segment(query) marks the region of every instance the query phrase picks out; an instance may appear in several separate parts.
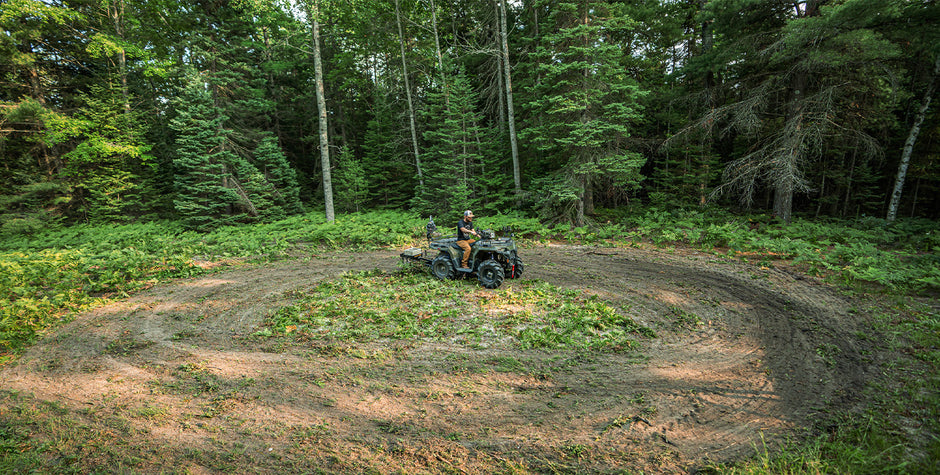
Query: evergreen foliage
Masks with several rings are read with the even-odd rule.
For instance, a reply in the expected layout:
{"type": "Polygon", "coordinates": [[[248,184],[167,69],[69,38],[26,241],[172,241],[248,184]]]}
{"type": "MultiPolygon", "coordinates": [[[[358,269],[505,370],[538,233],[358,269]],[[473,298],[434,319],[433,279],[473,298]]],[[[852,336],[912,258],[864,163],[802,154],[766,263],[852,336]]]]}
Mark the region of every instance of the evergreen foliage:
{"type": "MultiPolygon", "coordinates": [[[[319,213],[303,214],[323,193],[310,21],[293,3],[264,0],[205,2],[143,2],[0,0],[0,331],[0,361],[30,344],[72,312],[158,280],[195,274],[194,255],[271,259],[314,249],[402,247],[421,239],[428,213],[450,228],[465,208],[477,210],[479,227],[514,226],[518,237],[602,245],[684,246],[769,267],[781,259],[797,270],[855,289],[935,293],[940,285],[937,220],[940,216],[940,115],[937,110],[940,4],[931,1],[815,0],[788,3],[753,0],[662,1],[540,0],[509,2],[503,19],[495,2],[415,0],[320,1],[322,57],[329,131],[324,150],[334,151],[335,202],[344,213],[328,224],[319,213]],[[506,75],[497,23],[506,23],[524,201],[520,214],[505,214],[517,207],[507,133],[506,75]],[[872,217],[885,215],[904,150],[910,174],[892,224],[872,217]],[[419,150],[425,174],[422,188],[414,159],[419,150]],[[920,135],[908,149],[904,140],[916,128],[920,135]],[[740,198],[747,216],[726,196],[740,198]]],[[[937,319],[886,323],[894,333],[937,319]]],[[[871,458],[890,459],[907,448],[894,443],[871,458]]],[[[871,466],[833,463],[821,467],[851,472],[871,466]]],[[[825,436],[837,445],[853,439],[841,432],[825,436]]],[[[805,466],[784,460],[776,466],[784,471],[805,466]]],[[[823,443],[818,459],[833,459],[823,443]]]]}
{"type": "Polygon", "coordinates": [[[337,158],[338,166],[333,175],[333,181],[337,194],[337,208],[342,212],[359,212],[365,203],[368,187],[364,170],[360,162],[346,146],[340,150],[337,158]]]}
{"type": "Polygon", "coordinates": [[[536,203],[547,216],[569,220],[577,226],[585,225],[585,215],[593,214],[594,192],[606,193],[615,188],[635,188],[641,182],[640,168],[646,160],[641,154],[629,150],[626,140],[631,134],[631,124],[642,118],[639,98],[643,95],[634,79],[624,74],[620,61],[625,55],[621,45],[611,40],[631,27],[632,21],[620,5],[599,1],[578,2],[558,2],[553,5],[544,27],[550,32],[543,36],[535,52],[542,81],[534,87],[534,99],[527,105],[542,118],[538,125],[530,126],[522,136],[536,143],[545,154],[542,163],[550,173],[542,177],[536,187],[542,191],[536,203]],[[606,183],[600,178],[609,178],[607,190],[600,187],[606,183]]]}
{"type": "Polygon", "coordinates": [[[275,137],[268,135],[261,140],[254,152],[254,158],[259,164],[258,168],[263,174],[262,179],[270,184],[273,197],[272,209],[266,210],[265,214],[275,220],[294,214],[300,213],[304,211],[300,198],[300,191],[295,170],[291,168],[275,137]]]}
{"type": "MultiPolygon", "coordinates": [[[[707,14],[713,15],[715,28],[729,39],[716,45],[717,54],[725,55],[725,61],[738,61],[742,66],[728,77],[722,86],[734,89],[729,102],[706,112],[698,125],[709,128],[721,123],[726,132],[734,130],[752,141],[749,149],[727,165],[722,190],[727,189],[739,194],[744,203],[750,205],[762,184],[773,190],[775,213],[787,222],[791,219],[794,193],[811,191],[813,186],[806,172],[815,160],[836,158],[845,163],[837,151],[851,150],[849,175],[855,172],[856,164],[863,165],[881,152],[877,142],[867,131],[885,118],[880,116],[893,105],[891,95],[872,93],[887,86],[881,75],[871,70],[892,61],[897,55],[898,49],[873,28],[896,17],[896,8],[886,4],[876,5],[870,2],[836,2],[832,6],[810,1],[795,10],[758,3],[748,4],[743,12],[757,21],[740,22],[737,2],[716,1],[709,4],[707,14]],[[858,114],[859,106],[864,103],[867,114],[858,114]]],[[[845,170],[826,162],[825,170],[845,170]]]]}
{"type": "MultiPolygon", "coordinates": [[[[935,79],[940,7],[930,2],[814,1],[791,4],[733,0],[698,2],[625,2],[554,0],[510,2],[504,19],[497,5],[463,0],[436,3],[433,18],[428,2],[383,0],[374,2],[321,2],[323,68],[329,127],[327,150],[345,151],[351,169],[357,161],[366,180],[367,196],[333,197],[348,209],[458,209],[470,205],[491,213],[517,206],[506,183],[510,176],[505,74],[498,24],[507,20],[513,97],[526,211],[535,211],[546,221],[589,224],[593,206],[616,207],[632,202],[729,205],[716,191],[742,198],[745,205],[790,219],[795,215],[858,217],[884,214],[906,137],[935,79]],[[420,191],[414,152],[426,155],[429,181],[420,191]]],[[[22,231],[54,222],[110,222],[171,216],[194,199],[194,188],[175,175],[196,157],[179,157],[181,132],[171,121],[190,106],[184,96],[190,69],[198,70],[217,118],[218,156],[198,158],[221,167],[220,209],[203,204],[181,212],[194,218],[205,210],[211,222],[271,220],[298,211],[298,200],[317,201],[323,195],[319,154],[312,134],[318,129],[309,21],[302,11],[271,1],[197,3],[47,2],[16,0],[0,4],[0,24],[8,34],[0,36],[0,151],[5,163],[0,172],[1,220],[22,231]],[[281,182],[292,169],[297,185],[281,182]]],[[[936,102],[927,109],[921,133],[909,154],[911,177],[898,205],[901,214],[937,217],[936,102]]]]}
{"type": "Polygon", "coordinates": [[[101,223],[121,221],[147,205],[140,201],[139,190],[141,181],[138,174],[146,165],[151,147],[145,143],[143,123],[140,111],[126,110],[123,96],[115,84],[107,83],[103,86],[91,85],[89,95],[83,95],[84,105],[74,118],[69,120],[72,124],[71,130],[60,132],[75,142],[74,148],[63,155],[64,166],[61,174],[71,190],[71,208],[82,216],[84,221],[101,223]]]}
{"type": "Polygon", "coordinates": [[[483,209],[484,199],[502,193],[503,199],[492,204],[506,204],[511,187],[506,185],[509,173],[490,157],[494,156],[486,149],[492,138],[481,125],[482,115],[475,110],[477,99],[465,75],[460,73],[447,76],[447,88],[429,94],[429,103],[423,114],[428,125],[425,132],[424,173],[425,185],[414,199],[413,209],[424,215],[458,215],[468,208],[483,209]],[[500,183],[506,188],[500,189],[500,183]]]}
{"type": "Polygon", "coordinates": [[[373,118],[369,120],[364,135],[364,149],[362,165],[367,180],[368,198],[372,205],[381,209],[399,209],[406,205],[414,195],[418,180],[413,166],[406,155],[406,144],[386,91],[379,85],[373,95],[373,118]]]}
{"type": "Polygon", "coordinates": [[[230,176],[229,164],[235,161],[234,155],[225,149],[227,137],[222,125],[226,118],[213,104],[204,82],[196,75],[189,79],[176,104],[176,116],[170,123],[176,135],[176,156],[174,161],[176,197],[174,204],[176,211],[187,228],[199,231],[208,231],[229,223],[232,207],[240,199],[235,190],[226,184],[230,176]]]}

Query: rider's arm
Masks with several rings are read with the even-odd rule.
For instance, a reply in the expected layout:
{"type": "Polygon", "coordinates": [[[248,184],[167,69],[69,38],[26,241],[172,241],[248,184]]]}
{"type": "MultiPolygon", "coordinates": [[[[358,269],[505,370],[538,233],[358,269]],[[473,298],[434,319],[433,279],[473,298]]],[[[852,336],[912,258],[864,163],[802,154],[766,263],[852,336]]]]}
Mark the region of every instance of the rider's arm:
{"type": "Polygon", "coordinates": [[[462,232],[466,234],[471,234],[475,235],[479,237],[479,234],[474,230],[465,228],[461,227],[463,228],[460,228],[461,232],[462,232]]]}

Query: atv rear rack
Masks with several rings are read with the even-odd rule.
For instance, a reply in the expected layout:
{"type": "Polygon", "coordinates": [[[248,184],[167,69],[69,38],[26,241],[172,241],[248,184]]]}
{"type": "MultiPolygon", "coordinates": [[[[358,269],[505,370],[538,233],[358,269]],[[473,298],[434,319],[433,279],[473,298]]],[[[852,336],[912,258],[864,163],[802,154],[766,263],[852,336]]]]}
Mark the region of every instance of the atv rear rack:
{"type": "Polygon", "coordinates": [[[400,255],[400,257],[403,263],[409,262],[414,263],[420,263],[426,266],[431,266],[432,258],[427,257],[427,250],[419,248],[413,247],[403,251],[400,255]]]}

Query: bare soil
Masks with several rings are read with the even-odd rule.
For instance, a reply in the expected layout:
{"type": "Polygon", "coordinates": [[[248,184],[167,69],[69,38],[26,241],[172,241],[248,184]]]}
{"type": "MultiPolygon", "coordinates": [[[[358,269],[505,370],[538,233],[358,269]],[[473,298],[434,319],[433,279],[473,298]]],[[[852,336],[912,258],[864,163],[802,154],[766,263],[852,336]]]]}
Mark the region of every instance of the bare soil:
{"type": "MultiPolygon", "coordinates": [[[[194,473],[299,471],[441,473],[612,472],[681,473],[754,455],[756,450],[772,450],[832,412],[852,410],[877,365],[868,352],[873,341],[864,305],[850,300],[833,287],[786,270],[753,266],[704,254],[623,248],[538,245],[521,250],[527,267],[523,279],[540,279],[561,287],[583,289],[627,309],[634,320],[657,331],[636,353],[601,354],[584,351],[546,351],[469,348],[456,342],[398,341],[336,348],[317,341],[253,337],[264,317],[321,281],[359,270],[398,272],[397,250],[329,254],[259,266],[231,266],[199,277],[162,284],[79,316],[0,371],[3,393],[0,409],[13,405],[10,394],[27,395],[36,406],[53,401],[68,421],[101,434],[82,457],[123,464],[129,471],[194,473]]],[[[487,291],[468,280],[459,289],[469,295],[487,291]]]]}

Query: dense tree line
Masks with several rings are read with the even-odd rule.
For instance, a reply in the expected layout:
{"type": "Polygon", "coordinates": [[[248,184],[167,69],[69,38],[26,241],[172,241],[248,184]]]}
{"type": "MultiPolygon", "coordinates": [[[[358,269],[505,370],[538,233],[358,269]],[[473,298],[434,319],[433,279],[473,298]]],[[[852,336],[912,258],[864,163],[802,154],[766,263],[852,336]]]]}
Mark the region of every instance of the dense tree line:
{"type": "Polygon", "coordinates": [[[410,209],[423,214],[448,214],[470,207],[482,214],[521,209],[555,222],[588,223],[596,209],[635,203],[672,206],[712,204],[769,211],[786,221],[797,214],[816,216],[938,216],[940,119],[933,102],[940,68],[940,7],[933,1],[869,0],[664,0],[658,1],[506,0],[196,0],[8,0],[0,4],[0,224],[4,233],[29,232],[53,223],[180,219],[191,229],[207,230],[222,224],[271,220],[311,209],[342,212],[380,208],[410,209]]]}

